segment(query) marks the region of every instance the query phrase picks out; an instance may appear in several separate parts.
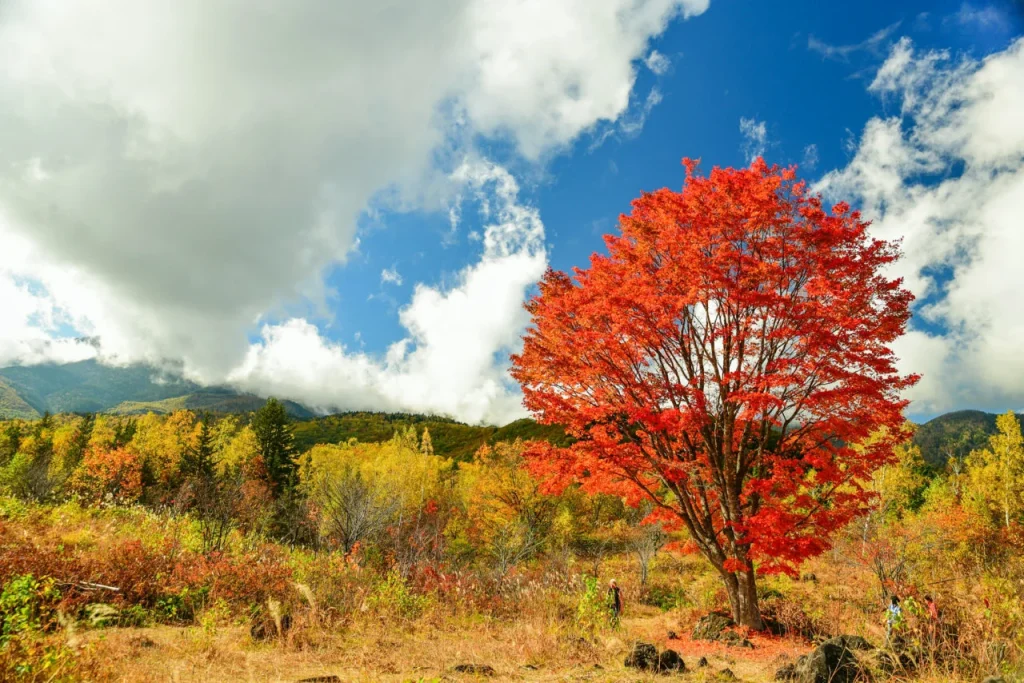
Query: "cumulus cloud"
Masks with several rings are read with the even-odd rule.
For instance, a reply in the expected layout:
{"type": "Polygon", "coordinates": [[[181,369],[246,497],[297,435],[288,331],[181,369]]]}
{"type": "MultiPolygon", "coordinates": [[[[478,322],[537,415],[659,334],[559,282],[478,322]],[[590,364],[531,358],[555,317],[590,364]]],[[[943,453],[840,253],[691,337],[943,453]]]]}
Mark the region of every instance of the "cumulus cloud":
{"type": "Polygon", "coordinates": [[[827,173],[817,188],[836,198],[852,198],[861,204],[875,234],[886,239],[902,238],[906,256],[897,269],[918,298],[912,330],[898,347],[904,370],[923,373],[924,379],[910,394],[917,412],[933,412],[969,406],[999,410],[1024,404],[1024,356],[1020,352],[1020,341],[1024,336],[1024,318],[1020,314],[1019,298],[1024,282],[1018,256],[1024,252],[1024,233],[1019,226],[1024,209],[1024,129],[1019,120],[1024,107],[1024,38],[983,60],[954,59],[945,51],[917,52],[906,37],[894,47],[870,87],[871,92],[899,103],[900,116],[871,119],[866,125],[849,166],[827,173]]]}
{"type": "Polygon", "coordinates": [[[400,321],[409,335],[392,345],[383,359],[355,352],[325,339],[314,326],[301,318],[263,327],[261,342],[254,345],[230,379],[241,387],[300,397],[323,410],[351,409],[404,410],[454,415],[471,422],[505,422],[524,415],[518,392],[510,386],[507,374],[509,353],[517,349],[527,319],[522,304],[526,292],[542,275],[547,265],[543,224],[536,209],[520,204],[517,181],[503,168],[484,161],[464,162],[452,175],[452,180],[477,199],[487,224],[480,259],[460,272],[457,283],[449,289],[417,285],[411,301],[400,313],[400,321]]]}
{"type": "MultiPolygon", "coordinates": [[[[31,346],[32,328],[52,338],[56,329],[40,322],[58,310],[76,331],[99,338],[101,359],[181,362],[190,378],[219,382],[248,352],[247,332],[257,324],[290,318],[325,305],[324,270],[343,262],[355,244],[355,221],[375,197],[386,197],[415,209],[425,194],[451,192],[444,161],[481,136],[506,139],[523,159],[544,160],[602,121],[615,121],[627,110],[638,64],[649,54],[649,42],[674,19],[702,13],[708,0],[530,0],[514,3],[450,0],[429,3],[316,0],[300,3],[182,2],[11,0],[0,13],[0,242],[24,241],[33,257],[0,271],[6,292],[18,292],[20,307],[0,312],[5,330],[31,346]]],[[[0,362],[39,360],[19,342],[0,349],[0,362]]]]}
{"type": "Polygon", "coordinates": [[[740,132],[744,139],[741,148],[748,162],[751,162],[758,157],[763,157],[767,144],[767,134],[765,122],[750,118],[741,117],[739,125],[740,132]]]}

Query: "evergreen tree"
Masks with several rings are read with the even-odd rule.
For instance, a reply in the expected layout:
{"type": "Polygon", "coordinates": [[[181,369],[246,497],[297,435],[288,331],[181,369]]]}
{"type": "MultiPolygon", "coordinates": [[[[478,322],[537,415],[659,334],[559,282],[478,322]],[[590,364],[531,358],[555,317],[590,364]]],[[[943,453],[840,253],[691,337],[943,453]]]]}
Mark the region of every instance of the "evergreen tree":
{"type": "Polygon", "coordinates": [[[78,466],[85,454],[90,441],[95,423],[95,414],[89,413],[83,416],[71,440],[67,454],[67,458],[63,464],[65,472],[70,473],[78,466]]]}
{"type": "Polygon", "coordinates": [[[23,436],[21,425],[19,422],[12,421],[7,426],[0,441],[0,466],[6,466],[20,449],[23,436]]]}
{"type": "Polygon", "coordinates": [[[210,428],[211,417],[208,412],[201,416],[200,429],[196,445],[186,452],[182,466],[183,473],[187,476],[195,476],[207,481],[214,479],[213,444],[213,434],[210,428]]]}
{"type": "Polygon", "coordinates": [[[119,449],[128,445],[133,439],[137,429],[137,425],[134,419],[129,419],[117,425],[115,430],[114,447],[119,449]]]}
{"type": "Polygon", "coordinates": [[[294,459],[295,448],[293,435],[289,425],[287,412],[283,404],[275,398],[271,398],[254,414],[251,425],[259,444],[259,449],[271,483],[275,490],[280,493],[290,490],[293,485],[296,465],[294,459]]]}

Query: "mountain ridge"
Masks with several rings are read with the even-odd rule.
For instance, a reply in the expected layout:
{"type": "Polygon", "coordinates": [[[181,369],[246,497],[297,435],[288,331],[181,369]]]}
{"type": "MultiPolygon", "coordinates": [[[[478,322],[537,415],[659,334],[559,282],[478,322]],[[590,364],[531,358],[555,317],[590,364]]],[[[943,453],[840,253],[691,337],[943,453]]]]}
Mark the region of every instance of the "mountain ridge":
{"type": "MultiPolygon", "coordinates": [[[[226,387],[204,387],[172,373],[147,365],[105,366],[92,359],[68,364],[15,365],[0,369],[0,419],[35,419],[46,413],[104,413],[117,415],[164,414],[183,409],[224,414],[245,414],[257,409],[266,401],[263,397],[226,387]]],[[[411,427],[430,430],[434,440],[445,444],[443,450],[457,458],[468,457],[482,444],[505,440],[538,438],[564,444],[566,437],[559,428],[541,425],[528,417],[503,426],[464,424],[448,417],[362,411],[322,415],[296,401],[282,400],[296,424],[296,440],[300,446],[309,447],[316,443],[335,443],[353,438],[364,442],[390,439],[396,430],[411,427]]],[[[990,436],[996,432],[996,415],[978,410],[961,410],[944,414],[917,425],[912,441],[920,447],[923,459],[932,467],[942,468],[950,458],[962,458],[973,450],[986,447],[990,436]]]]}

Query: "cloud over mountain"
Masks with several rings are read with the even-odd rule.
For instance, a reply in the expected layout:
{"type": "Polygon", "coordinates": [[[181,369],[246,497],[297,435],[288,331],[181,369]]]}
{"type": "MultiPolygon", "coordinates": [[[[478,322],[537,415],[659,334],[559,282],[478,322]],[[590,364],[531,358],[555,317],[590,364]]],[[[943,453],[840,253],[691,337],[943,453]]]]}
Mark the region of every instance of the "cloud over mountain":
{"type": "MultiPolygon", "coordinates": [[[[66,340],[73,332],[99,337],[103,359],[180,361],[190,377],[211,382],[230,376],[256,390],[309,390],[297,367],[266,371],[269,349],[290,330],[315,330],[304,312],[325,302],[324,272],[345,260],[353,245],[358,215],[385,189],[406,208],[439,205],[476,186],[452,173],[479,137],[510,142],[518,158],[540,162],[601,121],[615,121],[627,109],[639,65],[649,52],[648,42],[674,19],[703,13],[708,0],[553,0],[500,3],[472,0],[283,3],[185,0],[179,2],[15,0],[0,7],[0,239],[13,247],[0,253],[0,288],[19,302],[0,314],[0,362],[88,356],[96,350],[66,340]],[[247,333],[261,325],[264,339],[251,348],[247,333]]],[[[410,379],[403,389],[382,391],[398,407],[464,411],[462,415],[490,415],[516,398],[499,380],[501,364],[472,361],[480,376],[448,381],[419,351],[436,343],[431,310],[443,317],[477,273],[494,284],[474,310],[500,310],[544,260],[543,248],[518,244],[503,256],[485,254],[449,292],[420,286],[401,318],[412,339],[407,356],[393,350],[410,379]],[[495,386],[457,401],[449,396],[493,380],[495,386]],[[512,273],[504,259],[529,262],[512,273]],[[431,391],[416,389],[429,378],[431,391]]],[[[505,330],[480,336],[481,354],[491,358],[508,343],[505,330]]],[[[340,384],[321,403],[355,400],[340,384]]],[[[500,193],[504,180],[483,184],[500,193]]]]}

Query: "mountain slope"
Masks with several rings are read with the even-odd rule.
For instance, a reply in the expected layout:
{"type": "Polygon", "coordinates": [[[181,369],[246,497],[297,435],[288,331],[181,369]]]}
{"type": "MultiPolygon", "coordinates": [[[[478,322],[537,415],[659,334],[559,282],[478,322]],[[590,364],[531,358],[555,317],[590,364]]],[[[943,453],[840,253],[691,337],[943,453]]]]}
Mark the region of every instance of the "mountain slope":
{"type": "MultiPolygon", "coordinates": [[[[204,387],[149,366],[137,365],[122,367],[105,366],[92,360],[77,363],[6,367],[0,370],[0,417],[36,417],[45,412],[56,413],[114,412],[120,414],[136,414],[150,411],[164,413],[181,408],[226,413],[251,411],[263,404],[264,399],[222,387],[204,387]]],[[[293,402],[285,402],[292,417],[306,419],[315,415],[310,409],[293,402]]]]}
{"type": "Polygon", "coordinates": [[[31,419],[38,418],[40,415],[38,411],[26,402],[23,399],[14,388],[9,385],[5,380],[0,379],[0,417],[27,419],[31,419]]]}
{"type": "Polygon", "coordinates": [[[995,414],[972,410],[966,410],[944,414],[918,426],[912,441],[918,446],[926,463],[942,468],[951,457],[963,458],[973,450],[987,448],[989,437],[997,433],[995,414]]]}
{"type": "MultiPolygon", "coordinates": [[[[250,394],[240,394],[221,389],[212,389],[156,401],[124,401],[104,412],[120,415],[136,415],[148,413],[165,414],[178,410],[186,409],[198,412],[206,411],[224,414],[251,412],[257,410],[265,403],[266,399],[250,394]]],[[[285,400],[283,404],[291,417],[302,420],[313,418],[315,414],[306,407],[294,402],[285,400]]]]}

